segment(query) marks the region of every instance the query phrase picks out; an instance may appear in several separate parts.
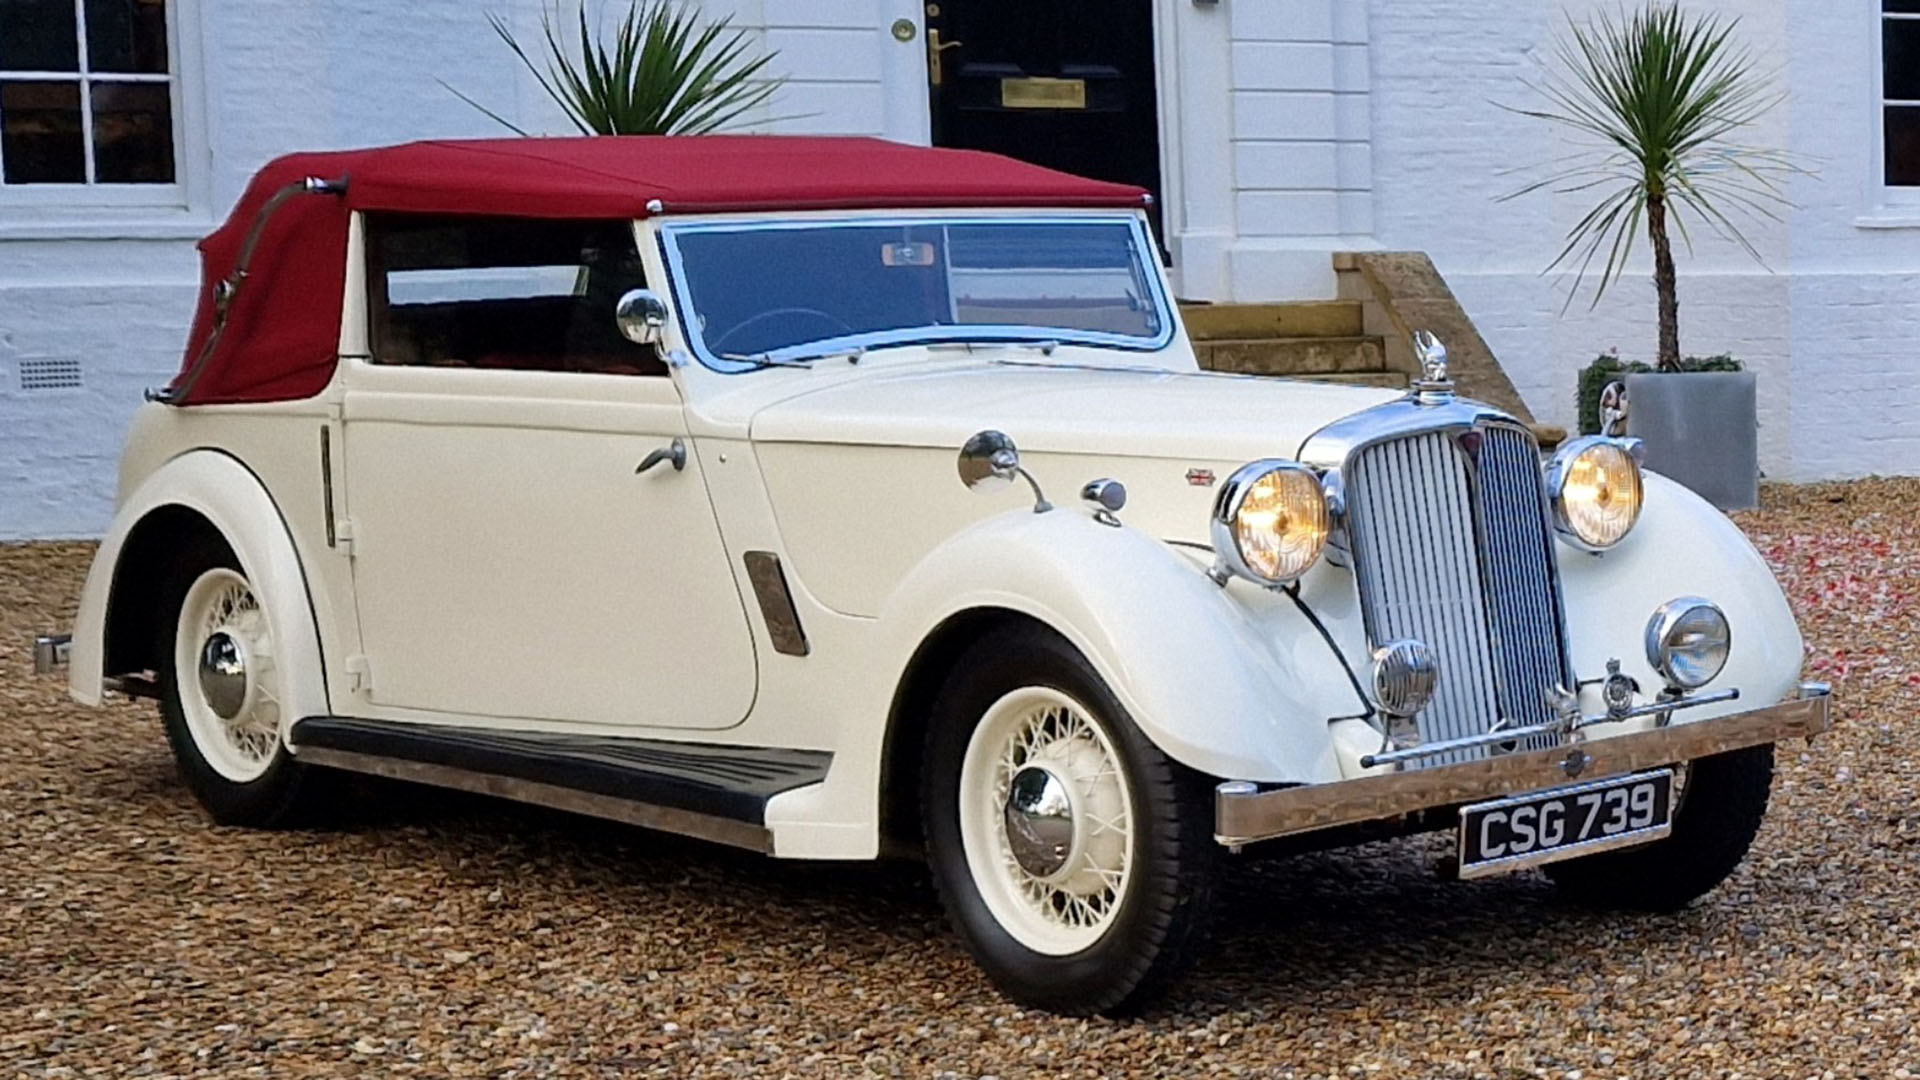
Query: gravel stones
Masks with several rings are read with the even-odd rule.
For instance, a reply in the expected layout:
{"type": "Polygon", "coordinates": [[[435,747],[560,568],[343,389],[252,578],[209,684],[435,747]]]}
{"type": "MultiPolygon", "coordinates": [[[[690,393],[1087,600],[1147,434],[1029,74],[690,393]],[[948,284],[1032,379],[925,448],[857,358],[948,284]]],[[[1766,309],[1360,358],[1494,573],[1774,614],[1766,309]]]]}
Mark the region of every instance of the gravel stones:
{"type": "Polygon", "coordinates": [[[58,680],[30,676],[32,632],[68,625],[91,548],[73,543],[0,548],[0,1076],[981,1076],[1608,1077],[1895,1077],[1920,1073],[1920,861],[1919,642],[1920,480],[1875,480],[1767,491],[1763,508],[1738,519],[1783,577],[1809,640],[1808,676],[1836,682],[1840,728],[1815,743],[1782,746],[1773,810],[1746,865],[1724,886],[1682,914],[1653,918],[1589,913],[1563,905],[1539,874],[1448,884],[1432,873],[1451,843],[1444,835],[1239,866],[1227,881],[1222,927],[1210,952],[1158,1009],[1133,1022],[1067,1020],[1017,1009],[998,998],[958,946],[918,866],[782,863],[599,822],[411,788],[367,787],[342,825],[323,831],[256,832],[212,827],[180,786],[150,702],[79,709],[58,680]]]}

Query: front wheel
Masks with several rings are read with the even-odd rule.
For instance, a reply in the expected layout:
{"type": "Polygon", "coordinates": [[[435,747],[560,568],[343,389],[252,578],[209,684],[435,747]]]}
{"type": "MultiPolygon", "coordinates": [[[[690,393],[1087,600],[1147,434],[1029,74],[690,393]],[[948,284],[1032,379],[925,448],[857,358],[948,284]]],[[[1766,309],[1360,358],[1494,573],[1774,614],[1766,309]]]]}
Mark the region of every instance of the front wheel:
{"type": "Polygon", "coordinates": [[[923,818],[932,877],[955,926],[981,967],[1006,995],[1022,1004],[1072,1014],[1127,1012],[1143,1004],[1180,972],[1203,938],[1217,857],[1204,781],[1165,757],[1136,727],[1101,679],[1070,644],[1038,628],[984,641],[961,659],[935,708],[923,769],[923,818]]]}
{"type": "Polygon", "coordinates": [[[1743,861],[1768,807],[1774,760],[1773,745],[1764,744],[1697,760],[1688,765],[1683,796],[1668,837],[1645,845],[1550,864],[1544,869],[1563,895],[1579,903],[1608,908],[1661,912],[1676,911],[1721,883],[1743,861]]]}
{"type": "Polygon", "coordinates": [[[176,564],[165,594],[173,600],[175,618],[162,621],[159,676],[160,710],[168,738],[185,784],[215,820],[223,824],[272,826],[290,823],[319,798],[311,769],[292,759],[281,739],[284,678],[270,622],[242,568],[228,550],[212,547],[185,554],[176,564]]]}

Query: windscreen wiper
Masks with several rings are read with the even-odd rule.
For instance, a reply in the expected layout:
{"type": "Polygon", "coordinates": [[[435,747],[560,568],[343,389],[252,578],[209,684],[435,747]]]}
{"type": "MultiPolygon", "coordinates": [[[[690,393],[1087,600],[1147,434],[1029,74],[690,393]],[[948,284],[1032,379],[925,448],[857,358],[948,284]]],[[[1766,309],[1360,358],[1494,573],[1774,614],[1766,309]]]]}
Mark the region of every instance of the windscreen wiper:
{"type": "Polygon", "coordinates": [[[778,367],[811,368],[813,361],[809,359],[795,359],[775,358],[770,353],[748,354],[722,353],[718,356],[726,361],[752,364],[759,368],[778,367]]]}

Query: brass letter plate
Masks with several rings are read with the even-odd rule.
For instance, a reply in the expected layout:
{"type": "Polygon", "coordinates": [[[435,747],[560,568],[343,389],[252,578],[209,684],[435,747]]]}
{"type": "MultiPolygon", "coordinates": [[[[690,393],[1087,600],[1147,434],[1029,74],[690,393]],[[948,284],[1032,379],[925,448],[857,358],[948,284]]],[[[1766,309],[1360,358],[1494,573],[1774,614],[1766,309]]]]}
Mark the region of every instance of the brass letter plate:
{"type": "Polygon", "coordinates": [[[1087,108],[1086,84],[1084,80],[1047,77],[1001,78],[1001,103],[1004,108],[1031,109],[1082,110],[1087,108]]]}

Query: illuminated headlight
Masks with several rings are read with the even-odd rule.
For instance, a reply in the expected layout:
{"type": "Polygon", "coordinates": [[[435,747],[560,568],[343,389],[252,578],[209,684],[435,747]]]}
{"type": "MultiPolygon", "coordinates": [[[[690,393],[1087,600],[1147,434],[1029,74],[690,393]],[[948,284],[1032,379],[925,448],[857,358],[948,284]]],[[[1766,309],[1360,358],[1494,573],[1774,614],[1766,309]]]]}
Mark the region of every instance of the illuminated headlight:
{"type": "Polygon", "coordinates": [[[1655,611],[1646,628],[1645,644],[1648,662],[1671,688],[1690,690],[1703,686],[1719,675],[1727,662],[1731,643],[1730,625],[1723,612],[1713,603],[1698,597],[1681,597],[1667,602],[1655,611]]]}
{"type": "Polygon", "coordinates": [[[1577,546],[1590,551],[1603,550],[1619,542],[1634,527],[1643,503],[1642,479],[1635,453],[1637,442],[1592,436],[1573,440],[1555,454],[1548,470],[1548,483],[1558,530],[1577,546]]]}
{"type": "Polygon", "coordinates": [[[1329,536],[1330,516],[1319,478],[1310,470],[1294,462],[1265,459],[1241,467],[1224,484],[1215,505],[1211,530],[1214,548],[1225,569],[1264,585],[1284,584],[1295,580],[1316,562],[1329,536]]]}

